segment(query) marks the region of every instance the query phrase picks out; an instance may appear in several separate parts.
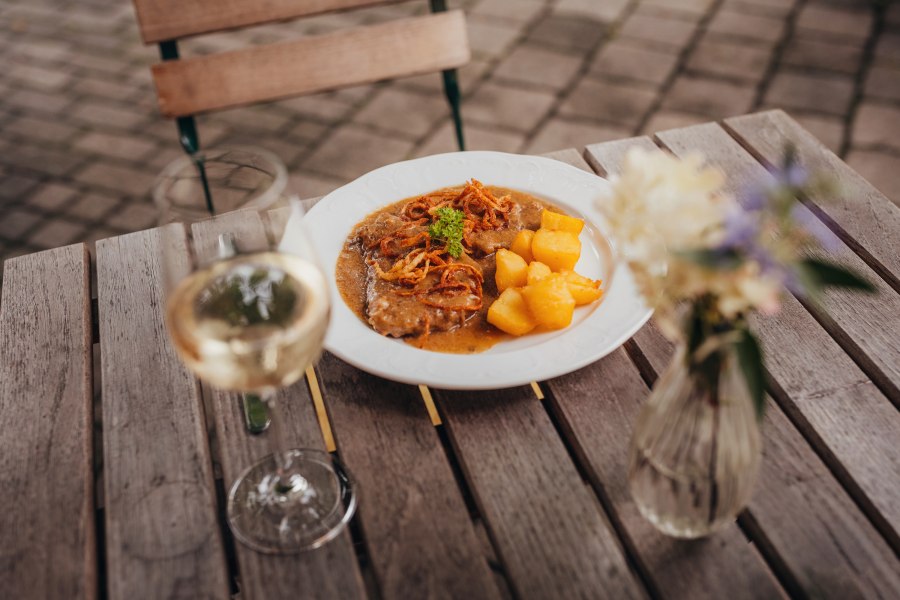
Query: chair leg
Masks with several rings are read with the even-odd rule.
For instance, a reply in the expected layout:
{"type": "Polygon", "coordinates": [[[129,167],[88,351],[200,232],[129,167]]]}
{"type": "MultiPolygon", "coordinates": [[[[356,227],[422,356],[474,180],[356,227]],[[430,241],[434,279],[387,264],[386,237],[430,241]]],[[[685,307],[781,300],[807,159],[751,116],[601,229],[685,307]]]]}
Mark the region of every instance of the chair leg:
{"type": "Polygon", "coordinates": [[[462,120],[460,106],[461,96],[458,83],[456,69],[442,71],[444,91],[447,99],[450,106],[454,123],[457,142],[460,151],[465,150],[465,145],[462,120]]]}

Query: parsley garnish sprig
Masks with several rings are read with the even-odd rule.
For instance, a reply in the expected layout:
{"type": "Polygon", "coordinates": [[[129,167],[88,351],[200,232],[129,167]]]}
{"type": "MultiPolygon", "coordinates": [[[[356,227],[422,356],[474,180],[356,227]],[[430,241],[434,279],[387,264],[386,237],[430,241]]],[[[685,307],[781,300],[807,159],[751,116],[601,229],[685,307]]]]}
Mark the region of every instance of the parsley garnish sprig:
{"type": "Polygon", "coordinates": [[[459,258],[463,252],[464,219],[465,215],[462,211],[448,207],[443,207],[436,210],[437,220],[430,225],[428,232],[431,238],[436,241],[442,241],[445,245],[447,251],[453,258],[459,258]]]}

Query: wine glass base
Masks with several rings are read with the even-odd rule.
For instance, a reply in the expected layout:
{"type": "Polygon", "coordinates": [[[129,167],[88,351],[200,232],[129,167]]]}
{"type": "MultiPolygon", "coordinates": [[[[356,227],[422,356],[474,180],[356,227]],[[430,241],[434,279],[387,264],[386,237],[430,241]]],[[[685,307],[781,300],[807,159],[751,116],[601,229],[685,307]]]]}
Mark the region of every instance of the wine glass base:
{"type": "Polygon", "coordinates": [[[232,533],[242,543],[258,551],[268,553],[295,553],[320,547],[338,535],[353,516],[357,505],[356,486],[350,475],[339,461],[328,453],[305,448],[287,451],[288,465],[282,478],[275,477],[277,467],[274,456],[270,455],[248,468],[234,483],[228,497],[227,516],[232,533]]]}

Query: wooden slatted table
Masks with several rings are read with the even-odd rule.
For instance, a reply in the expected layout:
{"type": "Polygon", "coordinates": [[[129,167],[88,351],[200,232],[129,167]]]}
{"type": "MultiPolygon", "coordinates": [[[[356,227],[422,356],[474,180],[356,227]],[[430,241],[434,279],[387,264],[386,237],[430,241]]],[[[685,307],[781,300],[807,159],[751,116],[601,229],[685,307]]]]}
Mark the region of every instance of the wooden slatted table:
{"type": "MultiPolygon", "coordinates": [[[[699,150],[728,173],[733,190],[766,173],[788,139],[797,144],[802,164],[837,175],[844,192],[833,205],[806,197],[806,208],[836,232],[843,244],[838,257],[874,281],[880,293],[872,297],[835,293],[827,297],[827,315],[791,297],[777,316],[759,319],[758,332],[767,351],[770,403],[763,427],[765,457],[755,496],[736,522],[708,540],[685,542],[663,537],[640,517],[626,486],[627,442],[639,407],[673,350],[651,323],[614,354],[577,372],[529,387],[477,393],[430,390],[379,379],[326,354],[305,381],[283,392],[288,435],[297,446],[335,449],[359,480],[363,500],[349,530],[321,550],[294,556],[261,555],[235,543],[223,522],[223,493],[244,467],[269,452],[266,438],[246,434],[237,397],[202,387],[179,362],[167,340],[161,309],[159,230],[150,230],[100,241],[93,260],[82,243],[9,260],[4,266],[0,313],[0,596],[11,598],[398,598],[651,598],[900,597],[900,210],[781,111],[774,111],[552,154],[552,158],[604,175],[615,173],[630,146],[660,146],[678,155],[699,150]]],[[[196,241],[215,235],[226,215],[195,230],[196,241]]],[[[242,236],[260,235],[257,224],[243,222],[242,236]]]]}

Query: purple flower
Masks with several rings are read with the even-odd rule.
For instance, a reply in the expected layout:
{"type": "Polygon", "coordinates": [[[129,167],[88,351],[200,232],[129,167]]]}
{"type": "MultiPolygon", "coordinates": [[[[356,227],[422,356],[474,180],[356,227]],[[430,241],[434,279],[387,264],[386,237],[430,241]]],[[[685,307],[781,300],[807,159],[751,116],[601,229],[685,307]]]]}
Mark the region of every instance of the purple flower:
{"type": "Polygon", "coordinates": [[[757,217],[738,207],[736,207],[726,214],[724,222],[724,237],[719,247],[723,248],[737,249],[750,247],[759,234],[759,223],[757,217]]]}
{"type": "Polygon", "coordinates": [[[820,220],[816,217],[810,209],[798,202],[791,210],[791,216],[794,221],[811,236],[818,241],[823,248],[830,252],[835,252],[840,248],[841,244],[837,236],[820,220]]]}
{"type": "Polygon", "coordinates": [[[775,169],[770,170],[779,184],[795,188],[801,188],[807,185],[809,178],[808,172],[802,167],[796,164],[792,164],[783,169],[775,169]]]}

